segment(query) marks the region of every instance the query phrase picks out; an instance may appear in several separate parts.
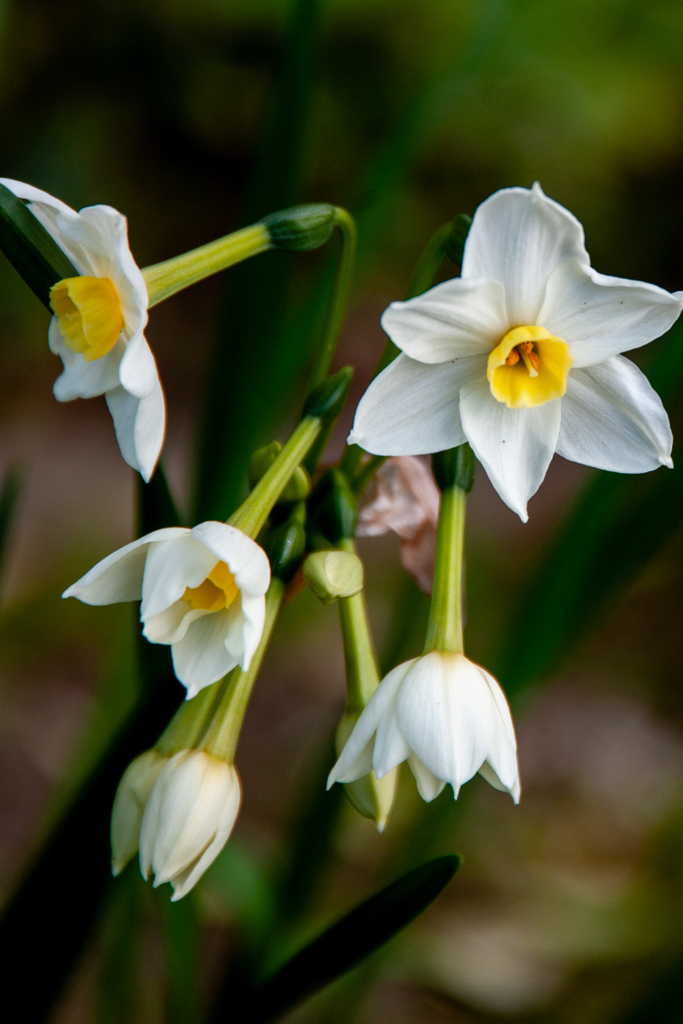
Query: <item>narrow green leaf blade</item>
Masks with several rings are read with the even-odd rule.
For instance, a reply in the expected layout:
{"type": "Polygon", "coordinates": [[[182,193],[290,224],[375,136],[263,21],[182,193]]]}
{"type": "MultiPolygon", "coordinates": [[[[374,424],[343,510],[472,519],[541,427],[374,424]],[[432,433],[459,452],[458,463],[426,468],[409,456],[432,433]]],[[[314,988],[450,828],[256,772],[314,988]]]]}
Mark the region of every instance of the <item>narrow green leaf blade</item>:
{"type": "Polygon", "coordinates": [[[62,279],[79,276],[79,272],[43,226],[20,199],[5,186],[0,184],[0,247],[14,267],[44,305],[50,310],[49,295],[52,286],[62,279]]]}
{"type": "Polygon", "coordinates": [[[275,1019],[316,991],[343,975],[388,941],[411,922],[431,904],[451,880],[461,863],[458,855],[448,855],[423,864],[375,894],[338,921],[290,960],[249,999],[249,1020],[254,1024],[264,1024],[275,1019]]]}

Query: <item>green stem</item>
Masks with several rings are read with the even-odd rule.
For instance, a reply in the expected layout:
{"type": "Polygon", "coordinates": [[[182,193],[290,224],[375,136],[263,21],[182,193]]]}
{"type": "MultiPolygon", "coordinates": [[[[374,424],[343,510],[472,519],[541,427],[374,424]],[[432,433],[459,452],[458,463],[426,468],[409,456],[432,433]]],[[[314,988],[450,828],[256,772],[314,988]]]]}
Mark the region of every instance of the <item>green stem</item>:
{"type": "Polygon", "coordinates": [[[348,211],[340,207],[335,207],[335,226],[339,228],[341,237],[341,244],[334,285],[322,340],[310,379],[309,390],[321,382],[328,374],[336,347],[339,334],[346,310],[352,281],[356,250],[357,232],[355,221],[348,211]]]}
{"type": "MultiPolygon", "coordinates": [[[[347,698],[346,713],[360,713],[376,689],[380,680],[379,671],[369,624],[368,614],[364,591],[346,598],[340,598],[338,602],[346,671],[347,698]]],[[[346,538],[339,545],[340,549],[356,554],[354,540],[346,538]]]]}
{"type": "Polygon", "coordinates": [[[203,689],[193,698],[182,703],[166,728],[156,745],[156,749],[159,753],[170,756],[182,750],[194,747],[199,737],[203,731],[222,688],[222,680],[203,689]]]}
{"type": "Polygon", "coordinates": [[[353,479],[352,486],[355,494],[358,498],[363,494],[366,488],[388,457],[386,456],[373,455],[368,462],[364,465],[353,479]]]}
{"type": "Polygon", "coordinates": [[[200,748],[231,763],[234,758],[244,716],[254,683],[257,676],[276,621],[280,610],[285,588],[284,582],[277,578],[273,578],[266,597],[266,613],[263,633],[258,647],[246,672],[238,668],[233,670],[226,678],[220,701],[202,738],[200,748]]]}
{"type": "Polygon", "coordinates": [[[321,431],[322,419],[312,416],[306,416],[301,421],[292,434],[269,469],[251,492],[245,501],[227,522],[253,538],[257,536],[293,473],[305,457],[321,431]]]}
{"type": "Polygon", "coordinates": [[[149,297],[149,307],[154,306],[179,291],[204,278],[274,247],[268,229],[264,224],[256,223],[191,251],[142,270],[149,297]]]}
{"type": "Polygon", "coordinates": [[[431,602],[424,650],[424,654],[436,651],[464,653],[462,619],[463,563],[465,508],[467,492],[456,483],[443,490],[438,521],[434,586],[431,602]]]}

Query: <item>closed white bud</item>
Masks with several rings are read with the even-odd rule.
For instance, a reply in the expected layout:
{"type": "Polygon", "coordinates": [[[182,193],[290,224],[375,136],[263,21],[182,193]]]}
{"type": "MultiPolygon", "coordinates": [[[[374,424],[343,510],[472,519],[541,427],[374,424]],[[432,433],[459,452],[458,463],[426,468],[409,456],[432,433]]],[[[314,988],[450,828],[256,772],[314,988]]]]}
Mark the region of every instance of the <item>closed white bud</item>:
{"type": "MultiPolygon", "coordinates": [[[[395,797],[398,773],[397,769],[392,770],[379,779],[372,768],[370,756],[368,772],[356,780],[345,784],[345,794],[354,808],[363,816],[373,821],[380,833],[384,831],[395,797]]],[[[359,713],[347,713],[343,717],[336,734],[336,752],[340,755],[359,718],[359,713]]]]}
{"type": "Polygon", "coordinates": [[[306,582],[316,595],[323,603],[328,604],[341,598],[353,596],[363,588],[364,574],[363,565],[358,556],[351,552],[334,550],[312,552],[305,561],[303,571],[306,582]]]}
{"type": "Polygon", "coordinates": [[[155,783],[168,758],[153,750],[149,750],[139,756],[129,765],[121,779],[115,797],[112,811],[111,828],[112,872],[114,876],[119,875],[138,850],[140,829],[145,806],[155,783]]]}
{"type": "Polygon", "coordinates": [[[140,867],[144,879],[154,875],[154,888],[169,881],[174,889],[173,901],[180,899],[190,891],[223,848],[233,829],[241,803],[241,788],[238,774],[233,765],[216,756],[200,750],[185,750],[171,757],[160,773],[145,807],[140,834],[140,867]]]}

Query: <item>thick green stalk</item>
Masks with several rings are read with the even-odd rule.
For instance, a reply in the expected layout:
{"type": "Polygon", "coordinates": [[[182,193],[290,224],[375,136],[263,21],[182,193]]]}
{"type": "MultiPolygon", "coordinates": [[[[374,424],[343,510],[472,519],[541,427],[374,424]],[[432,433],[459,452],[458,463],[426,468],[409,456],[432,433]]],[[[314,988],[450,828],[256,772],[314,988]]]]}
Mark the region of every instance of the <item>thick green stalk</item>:
{"type": "Polygon", "coordinates": [[[264,224],[256,223],[191,251],[157,264],[144,268],[142,272],[147,287],[150,308],[179,291],[205,278],[273,247],[268,229],[264,224]]]}
{"type": "MultiPolygon", "coordinates": [[[[369,625],[367,608],[363,589],[356,594],[339,599],[338,603],[346,670],[347,694],[346,712],[360,714],[380,682],[378,666],[369,625]]],[[[355,545],[352,539],[346,538],[338,545],[341,549],[355,554],[355,545]]]]}
{"type": "Polygon", "coordinates": [[[229,762],[233,761],[247,705],[277,618],[280,610],[285,588],[284,582],[278,578],[273,578],[266,599],[266,616],[261,640],[247,671],[236,669],[225,678],[226,685],[221,695],[220,701],[200,742],[200,748],[229,762]]]}
{"type": "Polygon", "coordinates": [[[320,433],[323,423],[318,417],[306,416],[301,421],[279,454],[276,460],[251,492],[245,501],[227,522],[252,538],[257,536],[282,492],[288,483],[294,471],[302,461],[320,433]]]}
{"type": "Polygon", "coordinates": [[[335,351],[339,334],[346,310],[353,277],[357,238],[357,230],[355,221],[345,208],[335,207],[335,226],[340,229],[341,242],[336,274],[322,341],[319,348],[309,384],[309,390],[321,382],[328,374],[335,351]]]}
{"type": "Polygon", "coordinates": [[[193,699],[183,701],[154,748],[160,753],[169,756],[186,749],[193,748],[202,734],[223,686],[222,680],[202,689],[193,699]]]}
{"type": "Polygon", "coordinates": [[[433,593],[430,608],[424,652],[441,651],[464,653],[462,618],[463,562],[466,491],[456,484],[442,491],[437,534],[436,557],[433,593]]]}

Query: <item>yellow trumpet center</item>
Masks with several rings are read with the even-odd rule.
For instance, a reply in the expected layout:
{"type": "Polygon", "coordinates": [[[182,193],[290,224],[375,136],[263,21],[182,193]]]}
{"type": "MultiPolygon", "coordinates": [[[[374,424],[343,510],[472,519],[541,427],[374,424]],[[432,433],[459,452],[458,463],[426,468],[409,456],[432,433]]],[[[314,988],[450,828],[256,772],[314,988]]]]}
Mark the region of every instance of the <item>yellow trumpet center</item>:
{"type": "Polygon", "coordinates": [[[114,347],[124,326],[124,320],[117,292],[111,279],[83,276],[61,280],[50,289],[50,304],[59,321],[60,330],[68,347],[73,351],[82,354],[84,359],[89,362],[104,356],[114,347]]]}
{"type": "Polygon", "coordinates": [[[545,328],[535,325],[516,327],[508,332],[488,358],[487,375],[493,397],[511,408],[535,407],[565,395],[568,373],[573,363],[569,347],[563,340],[550,334],[545,328]]]}
{"type": "Polygon", "coordinates": [[[207,577],[197,588],[186,588],[182,599],[190,604],[193,610],[199,609],[214,612],[229,607],[238,595],[239,591],[233,576],[225,562],[219,561],[214,567],[207,577]]]}

